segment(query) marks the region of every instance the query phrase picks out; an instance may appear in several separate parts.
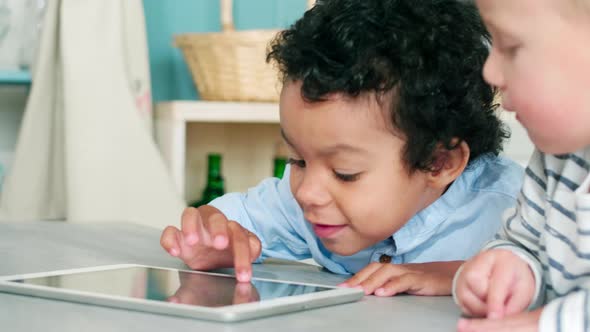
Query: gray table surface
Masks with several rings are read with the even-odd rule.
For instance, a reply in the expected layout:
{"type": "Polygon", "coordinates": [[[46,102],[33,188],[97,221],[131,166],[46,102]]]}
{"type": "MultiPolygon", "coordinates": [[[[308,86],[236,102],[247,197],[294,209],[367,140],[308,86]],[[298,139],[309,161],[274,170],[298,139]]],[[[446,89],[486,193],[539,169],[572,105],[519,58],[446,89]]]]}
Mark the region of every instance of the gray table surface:
{"type": "MultiPolygon", "coordinates": [[[[0,293],[0,330],[7,331],[218,331],[372,331],[454,331],[460,313],[449,297],[430,297],[400,296],[385,298],[367,296],[358,302],[333,306],[237,323],[218,323],[52,300],[39,298],[0,293]]],[[[177,268],[186,268],[182,263],[166,254],[159,246],[159,230],[128,223],[104,223],[82,224],[44,221],[38,222],[0,223],[0,275],[9,275],[123,263],[132,263],[177,268]]],[[[254,265],[254,277],[334,285],[345,279],[341,276],[325,272],[315,266],[273,261],[269,263],[254,265]]]]}

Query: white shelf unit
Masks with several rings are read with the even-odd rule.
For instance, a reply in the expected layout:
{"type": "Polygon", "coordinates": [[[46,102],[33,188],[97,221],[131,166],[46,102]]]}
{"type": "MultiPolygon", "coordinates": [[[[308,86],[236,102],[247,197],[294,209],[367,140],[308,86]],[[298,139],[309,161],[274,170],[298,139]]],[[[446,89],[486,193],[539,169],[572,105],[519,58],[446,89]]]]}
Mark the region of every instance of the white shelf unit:
{"type": "Polygon", "coordinates": [[[31,75],[29,71],[25,70],[0,70],[0,85],[27,85],[31,84],[31,75]]]}
{"type": "Polygon", "coordinates": [[[251,103],[229,102],[193,101],[171,101],[156,104],[155,117],[156,140],[165,161],[169,168],[171,175],[179,193],[184,197],[186,196],[185,188],[187,144],[187,125],[192,122],[199,123],[226,123],[249,124],[279,124],[279,108],[277,103],[251,103]]]}

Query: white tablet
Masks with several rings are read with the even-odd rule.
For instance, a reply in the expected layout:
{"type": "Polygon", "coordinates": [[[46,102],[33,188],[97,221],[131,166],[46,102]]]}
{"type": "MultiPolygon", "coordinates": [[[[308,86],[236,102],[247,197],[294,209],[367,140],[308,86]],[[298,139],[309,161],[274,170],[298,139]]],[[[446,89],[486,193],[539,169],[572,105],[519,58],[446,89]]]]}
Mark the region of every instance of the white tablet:
{"type": "Polygon", "coordinates": [[[97,305],[224,322],[232,322],[297,311],[360,300],[364,294],[362,290],[255,278],[249,283],[237,283],[233,276],[214,273],[125,264],[12,276],[0,277],[0,292],[6,292],[97,305]]]}

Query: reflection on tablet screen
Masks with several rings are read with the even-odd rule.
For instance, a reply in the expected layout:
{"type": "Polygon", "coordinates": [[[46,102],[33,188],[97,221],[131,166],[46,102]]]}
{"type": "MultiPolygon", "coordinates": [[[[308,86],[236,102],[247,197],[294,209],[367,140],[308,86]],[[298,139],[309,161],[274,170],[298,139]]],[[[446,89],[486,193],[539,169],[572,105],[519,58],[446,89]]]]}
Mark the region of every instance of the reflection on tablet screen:
{"type": "Polygon", "coordinates": [[[329,290],[329,288],[256,280],[251,283],[238,283],[234,277],[203,274],[144,267],[131,267],[125,268],[101,271],[76,273],[74,274],[18,280],[15,282],[110,295],[138,298],[159,301],[165,301],[211,307],[218,307],[236,304],[260,301],[282,297],[319,292],[329,290]]]}

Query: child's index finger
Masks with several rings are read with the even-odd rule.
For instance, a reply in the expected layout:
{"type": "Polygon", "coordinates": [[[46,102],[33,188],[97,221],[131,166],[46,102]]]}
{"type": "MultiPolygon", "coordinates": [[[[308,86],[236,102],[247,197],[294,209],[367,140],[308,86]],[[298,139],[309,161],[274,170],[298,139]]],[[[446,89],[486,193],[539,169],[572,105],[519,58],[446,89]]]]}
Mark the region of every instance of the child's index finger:
{"type": "Polygon", "coordinates": [[[249,240],[245,230],[238,224],[234,222],[228,222],[228,228],[230,235],[234,260],[234,266],[236,277],[239,282],[250,282],[252,274],[252,269],[250,255],[249,240]]]}

